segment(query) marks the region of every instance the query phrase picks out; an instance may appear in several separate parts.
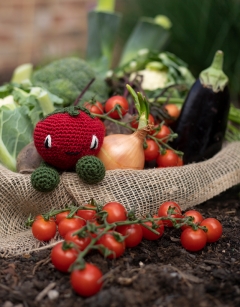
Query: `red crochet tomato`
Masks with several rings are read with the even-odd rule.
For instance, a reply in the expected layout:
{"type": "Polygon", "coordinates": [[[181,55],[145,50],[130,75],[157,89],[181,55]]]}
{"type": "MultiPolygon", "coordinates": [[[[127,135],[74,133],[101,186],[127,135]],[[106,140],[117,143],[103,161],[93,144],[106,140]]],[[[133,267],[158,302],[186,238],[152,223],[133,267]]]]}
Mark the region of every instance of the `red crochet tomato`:
{"type": "Polygon", "coordinates": [[[62,113],[53,113],[45,118],[45,119],[37,123],[34,132],[34,143],[38,152],[43,159],[45,161],[53,166],[63,170],[73,169],[80,158],[87,155],[97,155],[103,142],[105,134],[104,124],[96,117],[92,117],[81,110],[75,110],[70,108],[66,108],[66,112],[62,113]]]}

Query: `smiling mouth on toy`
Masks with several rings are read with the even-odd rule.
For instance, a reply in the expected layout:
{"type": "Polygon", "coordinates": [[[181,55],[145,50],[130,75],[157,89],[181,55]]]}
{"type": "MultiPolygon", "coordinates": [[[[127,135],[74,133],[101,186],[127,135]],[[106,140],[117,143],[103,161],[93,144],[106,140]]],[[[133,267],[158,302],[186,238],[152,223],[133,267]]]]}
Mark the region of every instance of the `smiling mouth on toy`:
{"type": "Polygon", "coordinates": [[[79,152],[64,152],[68,155],[72,155],[71,156],[75,155],[79,155],[81,153],[79,152]]]}

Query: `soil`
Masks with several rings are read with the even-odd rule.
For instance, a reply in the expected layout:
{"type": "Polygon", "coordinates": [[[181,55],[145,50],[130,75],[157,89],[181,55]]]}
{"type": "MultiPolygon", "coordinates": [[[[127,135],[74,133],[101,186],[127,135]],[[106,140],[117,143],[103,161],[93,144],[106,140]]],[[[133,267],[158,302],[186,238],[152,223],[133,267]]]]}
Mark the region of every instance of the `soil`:
{"type": "Polygon", "coordinates": [[[141,307],[150,306],[154,307],[189,306],[211,307],[218,306],[240,306],[240,200],[239,196],[240,186],[237,186],[200,205],[193,207],[198,210],[206,217],[214,217],[221,221],[224,230],[222,238],[216,243],[209,244],[201,251],[193,253],[188,252],[181,247],[180,240],[180,230],[172,229],[167,229],[162,238],[157,241],[142,241],[139,246],[127,250],[123,256],[116,260],[106,260],[96,252],[89,255],[86,259],[99,266],[105,275],[103,289],[96,295],[89,298],[83,298],[77,295],[71,288],[69,280],[69,274],[64,274],[56,270],[50,262],[50,249],[44,250],[20,257],[0,259],[0,306],[9,307],[33,307],[37,306],[46,307],[50,306],[79,307],[91,306],[98,307],[141,307]]]}

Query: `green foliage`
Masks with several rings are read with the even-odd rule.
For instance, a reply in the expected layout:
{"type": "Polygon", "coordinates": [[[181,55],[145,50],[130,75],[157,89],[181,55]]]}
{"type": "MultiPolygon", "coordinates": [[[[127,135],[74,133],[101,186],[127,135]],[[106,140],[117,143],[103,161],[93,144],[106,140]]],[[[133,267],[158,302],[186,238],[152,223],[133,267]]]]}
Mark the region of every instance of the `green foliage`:
{"type": "Polygon", "coordinates": [[[171,39],[164,49],[175,54],[186,62],[195,77],[204,69],[210,65],[216,51],[221,49],[224,53],[224,65],[223,70],[229,78],[232,97],[235,99],[240,92],[240,55],[238,43],[238,37],[240,37],[240,8],[239,1],[235,0],[222,1],[218,0],[186,0],[182,1],[178,0],[151,0],[151,4],[144,0],[122,0],[117,2],[117,10],[123,14],[123,20],[119,35],[119,46],[122,46],[129,36],[137,21],[140,16],[146,16],[153,17],[157,14],[164,14],[172,21],[171,35],[171,39]]]}
{"type": "Polygon", "coordinates": [[[88,90],[82,97],[82,101],[91,99],[94,96],[97,100],[101,101],[105,101],[108,96],[108,89],[106,84],[104,80],[97,76],[94,71],[87,62],[82,59],[75,57],[69,57],[58,60],[56,60],[44,66],[33,73],[32,81],[34,85],[43,87],[48,90],[52,93],[64,99],[63,105],[66,106],[74,103],[74,101],[77,97],[92,79],[95,78],[95,80],[88,90]]]}

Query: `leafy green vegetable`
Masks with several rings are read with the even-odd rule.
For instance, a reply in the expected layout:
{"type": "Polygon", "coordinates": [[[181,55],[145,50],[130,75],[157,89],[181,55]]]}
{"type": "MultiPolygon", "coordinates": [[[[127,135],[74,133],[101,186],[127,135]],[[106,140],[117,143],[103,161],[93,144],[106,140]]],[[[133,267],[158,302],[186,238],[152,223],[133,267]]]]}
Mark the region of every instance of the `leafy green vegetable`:
{"type": "Polygon", "coordinates": [[[104,80],[97,76],[94,71],[87,62],[82,59],[75,57],[68,57],[58,60],[54,61],[41,68],[33,73],[32,82],[34,86],[38,86],[48,90],[52,93],[63,99],[63,105],[66,106],[72,104],[87,84],[94,78],[96,79],[87,92],[83,95],[82,100],[84,103],[84,100],[90,100],[94,95],[95,100],[104,101],[108,98],[108,89],[107,85],[104,80]]]}
{"type": "Polygon", "coordinates": [[[120,28],[121,16],[120,14],[114,12],[115,0],[99,0],[96,8],[88,13],[88,39],[86,53],[86,59],[95,71],[105,77],[105,75],[112,65],[113,51],[119,28],[120,28]]]}
{"type": "Polygon", "coordinates": [[[157,50],[161,50],[166,44],[170,36],[169,30],[171,27],[171,23],[169,19],[165,16],[157,16],[154,18],[149,18],[144,17],[140,18],[132,32],[122,52],[120,61],[119,66],[121,66],[127,63],[132,60],[138,55],[138,51],[142,49],[157,50]]]}
{"type": "Polygon", "coordinates": [[[10,110],[3,105],[0,109],[0,162],[12,171],[16,171],[16,158],[18,154],[25,145],[29,144],[32,140],[33,129],[33,125],[28,115],[29,110],[27,106],[18,107],[13,110],[10,110]]]}

